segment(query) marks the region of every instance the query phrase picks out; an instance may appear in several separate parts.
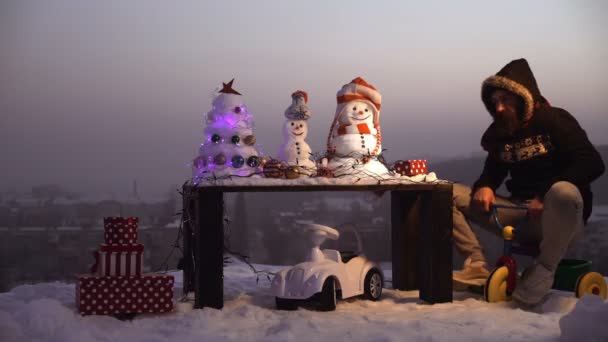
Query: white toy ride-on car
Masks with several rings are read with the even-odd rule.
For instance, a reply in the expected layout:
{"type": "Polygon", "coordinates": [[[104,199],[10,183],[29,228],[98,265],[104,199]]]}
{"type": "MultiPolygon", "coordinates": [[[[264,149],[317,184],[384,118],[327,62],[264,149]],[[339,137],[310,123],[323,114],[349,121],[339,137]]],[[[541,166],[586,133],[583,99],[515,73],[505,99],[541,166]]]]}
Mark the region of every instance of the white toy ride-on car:
{"type": "Polygon", "coordinates": [[[276,305],[279,310],[296,310],[299,303],[310,302],[317,302],[319,311],[335,311],[337,300],[361,295],[368,300],[376,301],[380,299],[384,283],[384,276],[380,267],[361,254],[350,252],[341,252],[331,249],[320,250],[320,246],[326,238],[337,240],[340,233],[335,229],[327,226],[316,224],[305,224],[305,228],[309,233],[312,245],[306,261],[290,268],[284,269],[276,274],[271,284],[271,291],[276,298],[276,305]]]}

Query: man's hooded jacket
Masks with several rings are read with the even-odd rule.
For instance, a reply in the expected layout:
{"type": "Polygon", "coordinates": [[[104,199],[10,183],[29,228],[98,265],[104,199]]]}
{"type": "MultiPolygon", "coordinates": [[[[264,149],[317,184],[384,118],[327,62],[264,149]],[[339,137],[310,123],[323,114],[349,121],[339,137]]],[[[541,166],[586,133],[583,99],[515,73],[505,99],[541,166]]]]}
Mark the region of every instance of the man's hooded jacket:
{"type": "Polygon", "coordinates": [[[586,222],[592,211],[592,194],[589,184],[604,172],[605,167],[598,152],[590,142],[586,133],[572,115],[563,109],[551,106],[541,94],[532,71],[525,59],[518,59],[509,63],[495,75],[485,80],[482,85],[482,100],[489,112],[493,115],[493,107],[490,97],[495,88],[504,89],[519,96],[523,101],[523,105],[518,114],[523,126],[511,136],[502,136],[493,122],[482,136],[481,145],[488,153],[482,173],[474,185],[475,189],[486,186],[496,190],[509,174],[511,178],[506,181],[506,186],[514,199],[524,201],[538,196],[542,199],[553,184],[559,181],[566,181],[578,186],[584,201],[583,217],[586,222]]]}

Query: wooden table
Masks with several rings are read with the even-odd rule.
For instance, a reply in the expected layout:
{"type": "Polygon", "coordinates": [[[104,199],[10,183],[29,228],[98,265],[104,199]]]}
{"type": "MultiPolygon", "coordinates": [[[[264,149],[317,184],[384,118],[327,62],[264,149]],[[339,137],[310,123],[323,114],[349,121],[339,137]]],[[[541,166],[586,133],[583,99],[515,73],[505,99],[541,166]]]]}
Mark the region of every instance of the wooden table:
{"type": "Polygon", "coordinates": [[[359,191],[390,192],[391,197],[392,287],[399,290],[419,290],[419,299],[432,304],[452,301],[452,184],[448,182],[431,183],[356,185],[303,185],[233,186],[196,186],[184,185],[183,190],[184,218],[184,292],[195,292],[195,308],[211,307],[219,309],[223,308],[223,262],[224,224],[223,220],[224,206],[224,192],[291,192],[330,191],[359,191]]]}

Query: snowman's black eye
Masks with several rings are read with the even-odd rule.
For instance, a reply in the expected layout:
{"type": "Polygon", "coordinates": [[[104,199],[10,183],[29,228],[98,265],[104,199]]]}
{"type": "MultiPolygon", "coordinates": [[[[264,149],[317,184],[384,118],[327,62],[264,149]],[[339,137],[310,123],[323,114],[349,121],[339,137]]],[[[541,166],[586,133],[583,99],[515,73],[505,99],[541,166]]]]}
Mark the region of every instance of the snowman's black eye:
{"type": "Polygon", "coordinates": [[[366,107],[365,112],[368,112],[368,109],[366,107]]]}
{"type": "Polygon", "coordinates": [[[301,124],[298,126],[301,128],[304,126],[301,124]]]}
{"type": "Polygon", "coordinates": [[[356,105],[354,108],[353,106],[353,111],[356,111],[357,110],[356,105]]]}
{"type": "Polygon", "coordinates": [[[291,126],[294,126],[294,124],[295,123],[291,122],[291,126]]]}

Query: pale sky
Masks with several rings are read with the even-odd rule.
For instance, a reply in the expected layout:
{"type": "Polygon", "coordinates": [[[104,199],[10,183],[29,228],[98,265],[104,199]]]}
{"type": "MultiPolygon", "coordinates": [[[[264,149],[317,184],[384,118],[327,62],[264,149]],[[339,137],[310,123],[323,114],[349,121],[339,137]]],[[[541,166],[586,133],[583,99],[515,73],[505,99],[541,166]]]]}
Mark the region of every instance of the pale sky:
{"type": "Polygon", "coordinates": [[[58,183],[77,191],[129,192],[136,179],[144,196],[168,191],[172,186],[183,183],[190,173],[187,163],[194,158],[204,130],[204,114],[209,110],[213,89],[235,77],[234,88],[241,92],[254,119],[258,147],[265,155],[275,155],[282,139],[280,133],[284,109],[291,103],[290,94],[299,88],[308,92],[311,111],[308,142],[315,152],[322,152],[335,109],[336,91],[359,75],[377,88],[383,97],[380,119],[387,160],[426,157],[432,170],[432,161],[478,153],[480,134],[491,121],[479,97],[481,82],[514,58],[527,57],[545,97],[555,106],[567,109],[577,118],[595,144],[608,144],[608,31],[608,1],[164,1],[0,0],[0,191],[11,188],[25,191],[33,184],[58,183]]]}

